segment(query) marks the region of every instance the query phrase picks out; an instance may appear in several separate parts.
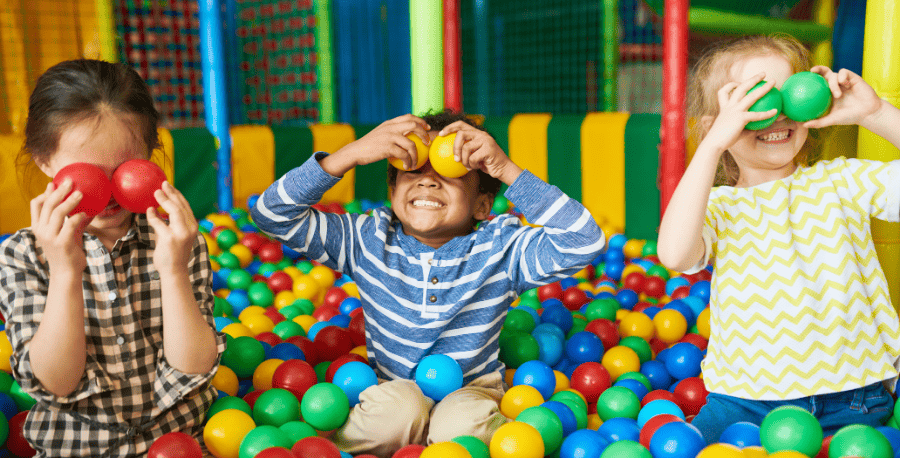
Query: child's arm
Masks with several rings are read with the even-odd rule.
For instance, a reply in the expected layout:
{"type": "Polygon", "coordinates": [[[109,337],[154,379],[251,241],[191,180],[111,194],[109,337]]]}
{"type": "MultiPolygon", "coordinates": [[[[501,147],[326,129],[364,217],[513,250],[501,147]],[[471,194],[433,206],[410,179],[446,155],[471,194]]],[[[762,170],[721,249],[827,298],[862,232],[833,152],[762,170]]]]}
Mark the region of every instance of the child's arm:
{"type": "Polygon", "coordinates": [[[832,91],[833,99],[833,105],[828,114],[819,119],[806,122],[804,126],[810,128],[818,128],[834,125],[848,125],[857,124],[884,138],[896,147],[900,148],[900,110],[884,100],[879,98],[870,85],[863,80],[860,76],[849,70],[845,69],[835,72],[824,66],[816,66],[810,70],[826,78],[832,91]]]}
{"type": "Polygon", "coordinates": [[[198,224],[186,199],[169,182],[164,182],[162,188],[154,193],[156,200],[169,215],[169,223],[164,222],[152,207],[147,213],[148,222],[156,233],[156,245],[153,255],[153,262],[160,276],[163,329],[163,347],[166,360],[173,367],[186,374],[198,374],[210,372],[217,359],[218,355],[215,333],[203,315],[191,284],[189,267],[192,263],[193,247],[197,240],[198,224]]]}
{"type": "Polygon", "coordinates": [[[775,85],[771,80],[763,86],[747,94],[748,90],[764,78],[765,74],[761,73],[741,83],[727,83],[718,92],[720,114],[713,120],[708,117],[699,121],[712,124],[708,134],[699,145],[669,202],[660,225],[657,254],[662,264],[675,271],[686,271],[695,266],[705,255],[705,246],[702,236],[708,201],[720,156],[739,138],[748,122],[765,119],[775,114],[775,109],[764,112],[748,112],[747,109],[775,85]]]}

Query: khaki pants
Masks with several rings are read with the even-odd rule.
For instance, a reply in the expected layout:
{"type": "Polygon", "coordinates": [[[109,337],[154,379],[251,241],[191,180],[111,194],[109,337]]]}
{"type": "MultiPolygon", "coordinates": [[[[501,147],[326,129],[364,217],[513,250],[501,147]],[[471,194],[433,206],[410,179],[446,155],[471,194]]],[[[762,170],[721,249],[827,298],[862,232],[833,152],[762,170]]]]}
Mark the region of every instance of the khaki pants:
{"type": "Polygon", "coordinates": [[[367,388],[360,395],[360,402],[351,411],[347,422],[330,437],[341,450],[355,455],[366,453],[383,458],[389,458],[399,449],[410,444],[428,445],[437,442],[449,441],[461,435],[471,435],[479,438],[488,444],[495,431],[509,420],[500,412],[499,404],[505,391],[503,380],[498,371],[478,378],[466,386],[451,393],[438,403],[425,396],[413,380],[394,380],[367,388]]]}

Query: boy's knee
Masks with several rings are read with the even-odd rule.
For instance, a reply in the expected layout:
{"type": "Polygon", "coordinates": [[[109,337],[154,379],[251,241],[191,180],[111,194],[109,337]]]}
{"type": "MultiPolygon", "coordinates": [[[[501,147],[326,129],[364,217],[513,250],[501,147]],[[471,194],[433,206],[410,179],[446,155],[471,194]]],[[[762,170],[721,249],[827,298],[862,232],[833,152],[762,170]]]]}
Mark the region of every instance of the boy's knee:
{"type": "Polygon", "coordinates": [[[476,387],[466,387],[451,393],[436,405],[432,414],[428,437],[428,443],[448,441],[463,434],[476,437],[487,443],[498,428],[510,420],[500,412],[496,394],[489,389],[476,387]]]}

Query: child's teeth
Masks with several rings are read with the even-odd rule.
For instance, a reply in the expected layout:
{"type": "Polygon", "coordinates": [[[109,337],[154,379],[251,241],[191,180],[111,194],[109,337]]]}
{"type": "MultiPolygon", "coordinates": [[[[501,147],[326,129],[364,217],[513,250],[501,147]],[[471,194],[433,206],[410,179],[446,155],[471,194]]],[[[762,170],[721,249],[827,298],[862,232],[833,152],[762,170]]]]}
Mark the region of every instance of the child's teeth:
{"type": "Polygon", "coordinates": [[[786,139],[789,135],[789,131],[781,131],[777,132],[773,132],[759,137],[758,138],[763,141],[777,141],[786,139]]]}
{"type": "Polygon", "coordinates": [[[439,207],[441,206],[439,203],[435,202],[428,201],[422,200],[417,200],[413,202],[414,206],[424,206],[435,207],[439,207]]]}

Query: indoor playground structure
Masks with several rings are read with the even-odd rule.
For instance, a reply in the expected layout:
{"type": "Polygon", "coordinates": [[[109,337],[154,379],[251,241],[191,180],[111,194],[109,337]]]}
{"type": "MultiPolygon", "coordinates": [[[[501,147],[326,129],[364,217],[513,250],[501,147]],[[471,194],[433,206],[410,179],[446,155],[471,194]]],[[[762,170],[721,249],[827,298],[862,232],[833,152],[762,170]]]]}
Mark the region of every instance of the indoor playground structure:
{"type": "MultiPolygon", "coordinates": [[[[499,343],[508,386],[499,408],[510,420],[487,441],[466,435],[441,443],[403,447],[392,458],[581,458],[900,457],[900,414],[897,409],[882,428],[851,425],[825,438],[817,419],[804,409],[776,409],[759,425],[738,422],[727,429],[717,444],[707,445],[689,422],[707,398],[699,367],[709,338],[709,269],[689,276],[666,270],[655,255],[659,220],[694,148],[685,137],[685,95],[689,65],[703,46],[729,36],[787,32],[809,45],[816,63],[859,72],[883,98],[900,107],[900,2],[893,0],[760,0],[752,3],[721,0],[100,0],[4,0],[0,12],[0,240],[30,224],[28,203],[49,181],[31,165],[15,163],[22,144],[30,90],[39,74],[61,60],[84,57],[127,63],[148,82],[164,122],[159,132],[162,146],[151,158],[190,202],[213,258],[216,326],[230,338],[213,383],[220,395],[208,412],[203,434],[206,447],[217,458],[344,458],[327,434],[343,424],[362,390],[378,382],[367,360],[363,317],[356,285],[337,273],[258,233],[246,211],[269,184],[319,151],[334,152],[393,116],[448,108],[464,110],[485,127],[515,162],[585,204],[608,236],[607,249],[593,264],[570,278],[526,292],[508,312],[499,343]]],[[[22,422],[34,401],[10,376],[8,340],[3,333],[0,346],[0,456],[29,457],[35,453],[22,437],[22,422]]],[[[387,199],[386,160],[349,171],[315,208],[332,212],[367,212],[387,199]]],[[[837,128],[823,132],[823,156],[896,160],[900,151],[865,129],[837,128]]],[[[415,382],[435,401],[462,385],[461,369],[451,358],[429,357],[419,363],[415,382]]],[[[895,305],[900,303],[900,230],[896,224],[874,222],[874,237],[895,305]]],[[[197,440],[173,432],[158,439],[147,455],[153,458],[201,457],[197,440]]],[[[492,212],[520,214],[500,195],[492,212]]]]}

